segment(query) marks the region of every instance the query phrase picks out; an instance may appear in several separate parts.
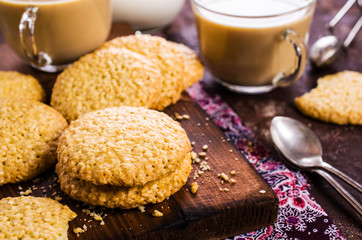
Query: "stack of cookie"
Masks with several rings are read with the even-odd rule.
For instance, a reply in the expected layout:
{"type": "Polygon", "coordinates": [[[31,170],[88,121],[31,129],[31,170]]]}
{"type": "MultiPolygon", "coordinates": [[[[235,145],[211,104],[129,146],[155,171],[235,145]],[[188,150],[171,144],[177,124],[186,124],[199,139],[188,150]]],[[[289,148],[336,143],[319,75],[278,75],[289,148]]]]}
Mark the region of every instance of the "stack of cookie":
{"type": "Polygon", "coordinates": [[[123,106],[144,107],[152,109],[161,110],[178,100],[184,90],[202,78],[204,71],[203,67],[194,51],[183,45],[167,41],[163,38],[149,35],[133,35],[125,37],[120,37],[107,42],[94,52],[82,57],[59,75],[54,86],[51,98],[51,105],[61,113],[69,122],[74,120],[84,113],[109,107],[123,106]]]}
{"type": "Polygon", "coordinates": [[[140,107],[115,107],[91,112],[83,115],[71,123],[59,139],[58,156],[58,162],[56,168],[61,188],[66,193],[73,198],[86,203],[114,208],[132,208],[149,203],[159,203],[180,189],[186,182],[191,170],[190,142],[183,128],[178,123],[164,113],[140,107]]]}

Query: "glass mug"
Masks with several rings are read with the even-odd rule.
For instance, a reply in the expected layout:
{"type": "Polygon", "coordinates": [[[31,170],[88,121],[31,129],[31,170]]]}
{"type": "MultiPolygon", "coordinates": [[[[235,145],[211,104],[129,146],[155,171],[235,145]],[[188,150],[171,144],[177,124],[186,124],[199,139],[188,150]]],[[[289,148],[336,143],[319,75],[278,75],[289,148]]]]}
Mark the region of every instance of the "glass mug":
{"type": "Polygon", "coordinates": [[[305,68],[306,62],[306,45],[309,35],[309,29],[315,7],[315,0],[196,0],[192,0],[192,7],[195,17],[201,54],[206,66],[214,77],[215,81],[235,92],[250,94],[258,94],[268,92],[277,87],[288,86],[300,78],[305,68]]]}
{"type": "Polygon", "coordinates": [[[0,0],[0,29],[7,43],[16,54],[35,68],[47,72],[56,72],[63,69],[84,54],[93,50],[99,46],[107,39],[111,25],[111,11],[110,0],[0,0]]]}

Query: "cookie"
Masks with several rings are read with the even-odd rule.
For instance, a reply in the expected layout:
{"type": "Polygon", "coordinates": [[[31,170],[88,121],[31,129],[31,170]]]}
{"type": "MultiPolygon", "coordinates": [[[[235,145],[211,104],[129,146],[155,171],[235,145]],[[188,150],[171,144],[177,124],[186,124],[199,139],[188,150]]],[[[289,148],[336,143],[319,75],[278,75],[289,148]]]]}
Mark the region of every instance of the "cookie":
{"type": "Polygon", "coordinates": [[[143,186],[137,186],[128,188],[116,186],[104,185],[95,185],[90,182],[73,177],[71,173],[64,170],[61,165],[57,164],[56,171],[58,175],[61,188],[66,194],[75,199],[90,204],[104,206],[110,208],[117,208],[130,209],[150,203],[157,203],[161,202],[176,192],[186,183],[191,170],[191,157],[189,152],[184,158],[178,168],[168,175],[156,180],[147,183],[143,186]]]}
{"type": "Polygon", "coordinates": [[[62,132],[67,126],[67,122],[62,115],[52,108],[40,102],[33,100],[10,98],[0,98],[0,140],[1,144],[0,149],[0,185],[28,180],[48,169],[56,163],[56,153],[58,138],[62,132]]]}
{"type": "Polygon", "coordinates": [[[35,78],[30,75],[26,75],[15,71],[0,71],[0,98],[8,97],[17,98],[25,98],[40,101],[45,101],[45,95],[44,91],[39,83],[35,78]]]}
{"type": "Polygon", "coordinates": [[[180,124],[164,113],[144,108],[128,107],[114,107],[89,113],[72,122],[59,139],[58,156],[58,165],[62,165],[62,168],[74,177],[91,182],[96,185],[102,185],[107,184],[128,187],[142,185],[165,176],[176,169],[187,153],[191,151],[191,145],[186,133],[180,124]]]}
{"type": "Polygon", "coordinates": [[[122,106],[129,106],[154,108],[158,102],[159,96],[158,90],[160,87],[157,82],[161,77],[161,73],[158,67],[153,63],[140,54],[131,51],[124,48],[111,48],[99,50],[84,56],[74,63],[60,74],[57,79],[53,88],[51,99],[51,106],[63,114],[68,121],[72,121],[82,114],[92,111],[109,107],[122,106]]]}
{"type": "Polygon", "coordinates": [[[76,217],[76,214],[67,207],[52,199],[48,198],[26,196],[28,197],[21,196],[23,197],[8,197],[0,200],[0,239],[53,239],[55,240],[68,239],[67,232],[68,234],[68,222],[76,217]]]}
{"type": "Polygon", "coordinates": [[[183,85],[183,89],[185,89],[191,86],[197,82],[197,81],[201,80],[204,74],[204,68],[201,62],[200,61],[198,56],[193,50],[186,46],[182,44],[176,43],[172,43],[170,44],[174,44],[180,52],[183,58],[184,62],[184,72],[183,85]]]}
{"type": "Polygon", "coordinates": [[[106,49],[111,47],[120,48],[125,48],[141,54],[154,63],[161,69],[162,76],[155,87],[160,89],[160,99],[155,109],[162,110],[169,105],[178,101],[184,88],[183,89],[184,67],[184,60],[178,48],[163,38],[145,34],[140,35],[132,35],[124,37],[119,37],[105,43],[100,47],[106,49]]]}
{"type": "Polygon", "coordinates": [[[351,124],[362,125],[362,95],[361,91],[362,87],[362,73],[350,71],[344,71],[342,72],[325,76],[317,80],[317,87],[313,89],[309,92],[295,99],[295,105],[303,114],[326,122],[330,122],[338,124],[351,124]]]}

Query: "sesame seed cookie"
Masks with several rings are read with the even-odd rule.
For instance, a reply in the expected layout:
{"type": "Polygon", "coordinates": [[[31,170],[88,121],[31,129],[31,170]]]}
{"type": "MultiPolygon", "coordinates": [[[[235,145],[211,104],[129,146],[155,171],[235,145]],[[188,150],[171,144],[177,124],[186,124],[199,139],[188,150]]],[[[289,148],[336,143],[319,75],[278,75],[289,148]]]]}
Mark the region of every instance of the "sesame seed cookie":
{"type": "Polygon", "coordinates": [[[169,105],[178,101],[184,88],[183,87],[184,67],[184,63],[182,55],[177,47],[161,37],[153,36],[146,34],[142,34],[140,35],[132,35],[124,37],[119,37],[107,42],[100,47],[103,48],[109,48],[111,47],[120,48],[124,47],[128,49],[143,55],[148,59],[155,63],[161,70],[162,78],[159,78],[157,84],[153,87],[160,89],[160,99],[155,109],[162,110],[169,105]]]}
{"type": "Polygon", "coordinates": [[[66,117],[67,121],[72,121],[82,114],[92,111],[109,107],[122,106],[129,106],[155,108],[159,98],[157,81],[161,78],[161,73],[158,67],[153,63],[140,54],[131,51],[124,48],[111,48],[99,50],[84,56],[74,63],[60,74],[56,80],[51,98],[51,105],[66,117]]]}
{"type": "Polygon", "coordinates": [[[330,122],[338,124],[351,124],[362,125],[362,73],[350,71],[344,71],[342,72],[325,76],[317,80],[317,87],[313,89],[309,92],[295,99],[295,105],[303,114],[326,122],[330,122]]]}
{"type": "Polygon", "coordinates": [[[67,232],[68,234],[68,222],[77,216],[74,212],[70,210],[68,206],[65,206],[52,199],[43,197],[21,196],[23,197],[8,197],[0,200],[0,239],[45,239],[64,240],[68,239],[67,232]]]}
{"type": "Polygon", "coordinates": [[[62,165],[57,164],[56,171],[58,175],[61,188],[66,194],[75,199],[90,204],[104,206],[110,208],[117,208],[130,209],[150,203],[159,203],[176,192],[186,183],[191,170],[191,157],[189,152],[183,159],[177,169],[169,174],[159,179],[147,183],[143,186],[136,186],[128,188],[108,185],[95,185],[90,182],[73,177],[71,173],[63,170],[62,165]]]}
{"type": "Polygon", "coordinates": [[[59,139],[58,154],[58,164],[74,177],[100,185],[106,184],[129,187],[137,185],[142,185],[167,175],[176,169],[187,153],[191,151],[191,146],[186,133],[180,124],[164,113],[144,108],[128,107],[116,107],[96,111],[86,114],[71,123],[59,139]]]}
{"type": "Polygon", "coordinates": [[[67,122],[62,115],[52,108],[40,102],[34,100],[10,98],[0,98],[0,140],[1,144],[0,149],[0,186],[7,183],[13,183],[28,180],[46,170],[55,164],[56,160],[56,156],[57,142],[58,138],[62,132],[67,126],[67,122]]]}
{"type": "Polygon", "coordinates": [[[42,87],[39,83],[37,79],[36,79],[30,75],[26,75],[15,71],[0,71],[0,98],[8,97],[17,98],[25,98],[40,101],[45,101],[45,93],[42,87]]]}

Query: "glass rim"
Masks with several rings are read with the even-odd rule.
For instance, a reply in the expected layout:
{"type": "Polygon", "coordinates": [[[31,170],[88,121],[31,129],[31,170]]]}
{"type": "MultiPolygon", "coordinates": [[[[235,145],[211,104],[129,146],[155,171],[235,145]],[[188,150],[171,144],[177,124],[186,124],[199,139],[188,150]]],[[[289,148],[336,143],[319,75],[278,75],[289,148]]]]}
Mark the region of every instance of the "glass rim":
{"type": "Polygon", "coordinates": [[[305,9],[312,5],[312,4],[316,2],[316,0],[309,0],[307,4],[305,5],[289,11],[283,12],[278,14],[274,14],[258,16],[250,16],[246,15],[230,14],[221,12],[213,10],[205,6],[201,3],[201,0],[190,0],[199,7],[205,10],[210,12],[228,17],[247,18],[254,19],[271,18],[286,15],[297,12],[301,10],[305,9]]]}

